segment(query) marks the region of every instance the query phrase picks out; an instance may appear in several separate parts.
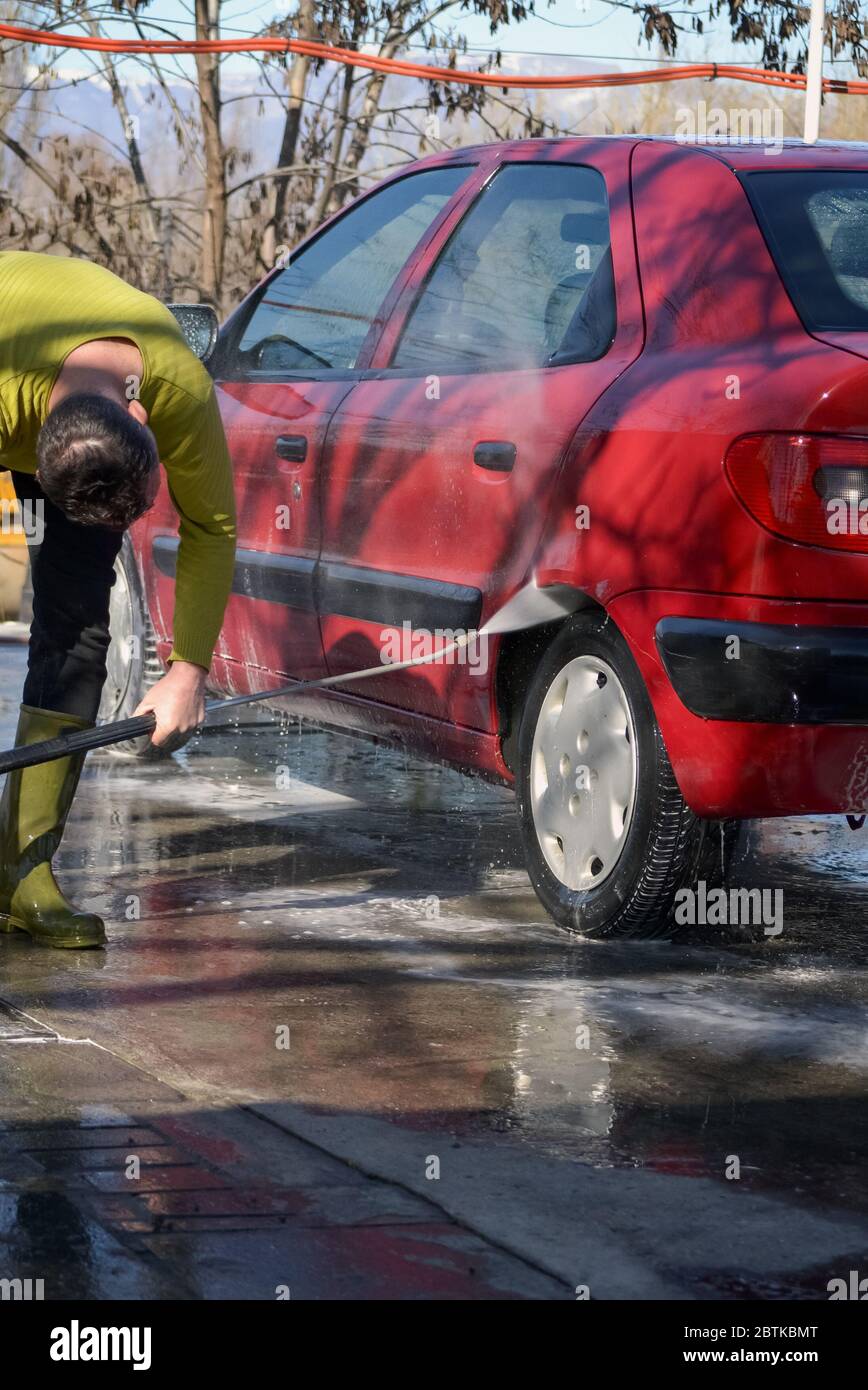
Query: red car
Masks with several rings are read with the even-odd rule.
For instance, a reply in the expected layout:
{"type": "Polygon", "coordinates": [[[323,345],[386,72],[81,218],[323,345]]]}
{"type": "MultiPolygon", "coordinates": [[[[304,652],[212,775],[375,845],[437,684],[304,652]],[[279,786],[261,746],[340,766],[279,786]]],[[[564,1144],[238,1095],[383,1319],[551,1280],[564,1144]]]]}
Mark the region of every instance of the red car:
{"type": "MultiPolygon", "coordinates": [[[[628,137],[510,142],[451,152],[407,166],[320,228],[250,294],[224,325],[210,360],[237,474],[239,545],[234,588],[211,678],[215,690],[232,694],[266,689],[287,679],[349,672],[449,644],[450,634],[473,631],[529,581],[571,598],[560,620],[453,650],[451,657],[310,697],[298,708],[320,723],[355,729],[515,785],[531,879],[556,922],[589,935],[649,935],[667,924],[678,888],[711,877],[733,819],[868,809],[868,145],[733,145],[628,137]]],[[[177,522],[165,490],[124,558],[116,599],[116,636],[152,625],[158,661],[169,655],[177,522]]],[[[152,672],[115,663],[105,713],[125,713],[152,672]]]]}

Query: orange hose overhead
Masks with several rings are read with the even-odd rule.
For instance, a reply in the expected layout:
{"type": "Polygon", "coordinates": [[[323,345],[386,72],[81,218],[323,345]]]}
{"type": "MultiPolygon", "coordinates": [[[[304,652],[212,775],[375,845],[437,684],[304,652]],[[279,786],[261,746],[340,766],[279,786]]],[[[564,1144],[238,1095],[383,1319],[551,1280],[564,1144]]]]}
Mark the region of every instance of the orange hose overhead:
{"type": "MultiPolygon", "coordinates": [[[[123,54],[167,54],[290,52],[378,72],[438,82],[501,88],[545,89],[575,89],[626,86],[700,78],[725,78],[804,91],[806,80],[804,75],[733,65],[707,63],[673,66],[666,69],[563,76],[536,76],[460,70],[383,57],[317,42],[266,35],[254,38],[199,40],[130,40],[53,32],[0,23],[0,37],[25,44],[123,54]]],[[[849,81],[827,78],[823,80],[824,92],[868,94],[868,81],[849,81]]]]}

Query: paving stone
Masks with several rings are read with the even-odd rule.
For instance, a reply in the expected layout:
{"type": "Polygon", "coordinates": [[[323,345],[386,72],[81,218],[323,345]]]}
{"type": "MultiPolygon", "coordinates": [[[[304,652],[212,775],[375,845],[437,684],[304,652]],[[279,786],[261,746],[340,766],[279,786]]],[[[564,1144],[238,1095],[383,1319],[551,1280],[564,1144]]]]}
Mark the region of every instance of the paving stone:
{"type": "Polygon", "coordinates": [[[229,1185],[226,1179],[200,1167],[191,1165],[147,1168],[143,1168],[140,1177],[136,1180],[128,1179],[122,1172],[102,1171],[85,1173],[82,1178],[100,1191],[121,1193],[129,1190],[145,1192],[162,1191],[203,1191],[209,1189],[223,1189],[229,1185]]]}
{"type": "Polygon", "coordinates": [[[22,1152],[33,1153],[56,1150],[60,1151],[87,1149],[107,1150],[111,1148],[128,1148],[132,1146],[160,1145],[165,1143],[165,1137],[155,1130],[146,1126],[124,1125],[110,1126],[100,1125],[91,1127],[28,1128],[22,1127],[7,1130],[0,1138],[22,1152]]]}
{"type": "Polygon", "coordinates": [[[46,1171],[53,1172],[76,1171],[124,1171],[131,1157],[137,1158],[142,1169],[150,1167],[179,1166],[193,1163],[192,1158],[171,1145],[151,1146],[129,1144],[110,1149],[103,1148],[44,1151],[33,1155],[46,1171]]]}
{"type": "Polygon", "coordinates": [[[276,1193],[228,1188],[217,1191],[172,1192],[161,1191],[142,1194],[138,1200],[153,1214],[172,1216],[238,1215],[249,1214],[296,1215],[303,1212],[308,1203],[306,1196],[300,1193],[276,1193]]]}

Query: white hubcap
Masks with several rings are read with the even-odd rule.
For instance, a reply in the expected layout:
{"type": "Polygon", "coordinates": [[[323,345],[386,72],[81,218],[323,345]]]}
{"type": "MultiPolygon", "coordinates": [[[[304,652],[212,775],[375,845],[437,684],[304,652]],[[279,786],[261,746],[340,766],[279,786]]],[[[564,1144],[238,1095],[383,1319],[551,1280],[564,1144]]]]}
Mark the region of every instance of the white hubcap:
{"type": "Polygon", "coordinates": [[[132,599],[123,566],[119,563],[115,567],[115,581],[110,598],[110,643],[106,658],[107,677],[103,692],[99,715],[100,720],[108,721],[118,716],[122,710],[130,682],[133,657],[132,637],[133,633],[132,599]]]}
{"type": "Polygon", "coordinates": [[[633,813],[636,780],[635,729],[624,689],[610,665],[594,656],[581,656],[569,662],[553,680],[540,710],[531,756],[530,797],[537,837],[549,868],[564,885],[573,890],[586,890],[602,883],[614,869],[627,837],[633,813]]]}

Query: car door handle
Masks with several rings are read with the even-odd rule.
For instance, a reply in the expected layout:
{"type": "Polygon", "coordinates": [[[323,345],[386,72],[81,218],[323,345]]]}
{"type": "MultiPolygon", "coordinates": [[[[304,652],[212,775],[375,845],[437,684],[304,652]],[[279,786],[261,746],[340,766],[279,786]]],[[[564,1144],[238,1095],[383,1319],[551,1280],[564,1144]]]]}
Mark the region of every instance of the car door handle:
{"type": "Polygon", "coordinates": [[[306,436],[300,435],[283,435],[277,437],[275,441],[275,452],[277,457],[286,461],[300,464],[304,462],[307,456],[308,441],[306,436]]]}
{"type": "Polygon", "coordinates": [[[478,466],[491,471],[499,471],[508,472],[512,470],[516,461],[517,452],[515,444],[507,441],[482,441],[475,446],[473,454],[474,463],[478,466]]]}

